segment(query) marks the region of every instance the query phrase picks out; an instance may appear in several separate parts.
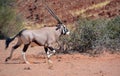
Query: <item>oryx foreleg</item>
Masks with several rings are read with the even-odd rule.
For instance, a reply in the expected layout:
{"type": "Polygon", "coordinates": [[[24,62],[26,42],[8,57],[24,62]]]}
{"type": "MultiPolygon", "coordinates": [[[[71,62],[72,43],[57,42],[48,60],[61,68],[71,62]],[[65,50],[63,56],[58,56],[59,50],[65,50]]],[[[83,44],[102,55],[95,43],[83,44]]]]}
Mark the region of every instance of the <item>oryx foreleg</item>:
{"type": "Polygon", "coordinates": [[[50,57],[54,54],[55,54],[56,51],[51,47],[44,47],[45,50],[47,55],[48,61],[50,63],[52,63],[52,60],[51,62],[50,57]],[[49,49],[49,50],[48,51],[48,49],[49,49]]]}
{"type": "Polygon", "coordinates": [[[50,58],[53,54],[54,52],[55,54],[55,50],[51,47],[44,47],[44,49],[47,55],[48,61],[49,63],[53,63],[52,62],[50,59],[50,58]],[[52,50],[53,53],[51,53],[52,50]],[[49,49],[50,49],[50,50],[49,51],[49,49]]]}

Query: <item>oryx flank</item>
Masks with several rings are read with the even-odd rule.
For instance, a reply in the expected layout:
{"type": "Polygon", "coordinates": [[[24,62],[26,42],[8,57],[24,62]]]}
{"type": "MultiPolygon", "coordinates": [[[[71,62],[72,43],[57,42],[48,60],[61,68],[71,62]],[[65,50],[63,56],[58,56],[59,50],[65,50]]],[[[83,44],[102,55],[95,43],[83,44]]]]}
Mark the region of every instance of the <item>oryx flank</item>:
{"type": "Polygon", "coordinates": [[[66,27],[62,22],[56,15],[53,11],[54,10],[50,9],[47,5],[45,6],[48,11],[58,22],[59,23],[55,26],[53,27],[44,27],[40,29],[36,30],[29,30],[25,29],[19,32],[18,34],[11,38],[7,38],[6,41],[6,47],[7,49],[10,43],[11,42],[16,38],[18,38],[18,41],[16,45],[12,47],[12,49],[9,57],[7,57],[5,61],[6,61],[6,62],[12,58],[12,55],[15,49],[16,49],[22,44],[24,44],[24,47],[22,51],[22,55],[25,62],[25,63],[29,64],[29,63],[26,58],[26,51],[31,43],[34,42],[40,46],[44,46],[44,49],[47,55],[48,61],[51,62],[50,57],[52,55],[56,52],[52,46],[50,45],[52,44],[58,40],[61,35],[65,35],[70,33],[66,27]],[[50,50],[52,51],[49,51],[50,50]]]}

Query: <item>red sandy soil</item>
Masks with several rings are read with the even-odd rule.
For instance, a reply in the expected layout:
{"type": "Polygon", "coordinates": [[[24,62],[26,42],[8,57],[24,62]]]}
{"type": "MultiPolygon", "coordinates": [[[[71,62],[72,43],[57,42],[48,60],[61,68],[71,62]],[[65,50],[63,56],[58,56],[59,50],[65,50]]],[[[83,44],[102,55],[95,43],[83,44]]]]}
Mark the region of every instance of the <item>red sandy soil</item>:
{"type": "Polygon", "coordinates": [[[17,42],[15,41],[13,41],[10,45],[10,47],[6,50],[4,50],[4,40],[0,40],[0,76],[120,76],[120,54],[112,54],[104,53],[101,55],[97,57],[91,57],[86,55],[76,54],[57,54],[53,56],[52,56],[51,60],[53,61],[53,64],[49,64],[47,61],[45,53],[43,50],[43,47],[40,47],[36,46],[32,48],[30,46],[27,52],[27,57],[31,64],[27,64],[23,63],[23,60],[21,56],[21,51],[23,46],[20,47],[15,51],[12,59],[6,63],[4,62],[5,58],[9,56],[10,50],[12,46],[17,42]]]}

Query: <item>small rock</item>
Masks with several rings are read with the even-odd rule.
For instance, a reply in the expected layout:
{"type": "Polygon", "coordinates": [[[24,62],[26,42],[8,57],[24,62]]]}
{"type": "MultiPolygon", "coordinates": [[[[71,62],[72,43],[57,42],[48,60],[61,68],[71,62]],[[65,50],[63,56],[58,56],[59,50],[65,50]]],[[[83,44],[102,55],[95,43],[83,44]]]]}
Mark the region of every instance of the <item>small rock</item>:
{"type": "Polygon", "coordinates": [[[31,68],[29,67],[25,67],[24,70],[31,70],[31,68]]]}

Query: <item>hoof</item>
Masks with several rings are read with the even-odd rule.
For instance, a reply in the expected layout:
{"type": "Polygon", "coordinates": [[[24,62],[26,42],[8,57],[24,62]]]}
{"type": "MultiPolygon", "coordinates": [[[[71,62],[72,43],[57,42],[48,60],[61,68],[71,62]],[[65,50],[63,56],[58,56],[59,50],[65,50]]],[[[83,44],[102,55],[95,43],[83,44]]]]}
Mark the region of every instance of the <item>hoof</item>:
{"type": "Polygon", "coordinates": [[[5,61],[6,62],[9,60],[6,58],[5,61]]]}
{"type": "Polygon", "coordinates": [[[27,61],[24,63],[28,64],[32,64],[30,62],[27,61]]]}
{"type": "Polygon", "coordinates": [[[50,60],[48,60],[48,63],[52,64],[53,62],[50,60]]]}
{"type": "Polygon", "coordinates": [[[10,61],[10,57],[7,57],[5,60],[6,63],[9,59],[10,61]]]}

